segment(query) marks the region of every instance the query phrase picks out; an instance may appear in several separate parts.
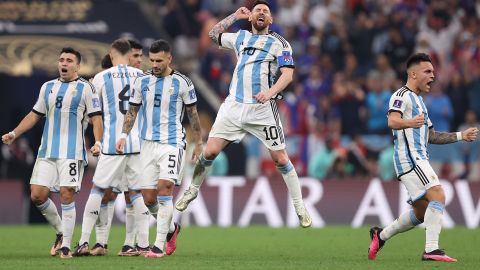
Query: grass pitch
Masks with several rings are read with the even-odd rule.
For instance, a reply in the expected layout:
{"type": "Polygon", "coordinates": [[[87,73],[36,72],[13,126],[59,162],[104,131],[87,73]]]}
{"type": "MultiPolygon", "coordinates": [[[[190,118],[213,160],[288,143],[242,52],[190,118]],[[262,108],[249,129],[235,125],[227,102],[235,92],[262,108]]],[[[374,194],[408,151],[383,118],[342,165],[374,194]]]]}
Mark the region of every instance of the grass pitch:
{"type": "MultiPolygon", "coordinates": [[[[123,270],[146,269],[297,269],[346,269],[350,270],[373,269],[480,269],[480,229],[470,230],[462,228],[443,230],[441,237],[441,245],[450,256],[457,258],[460,262],[454,263],[422,262],[420,258],[424,243],[424,230],[418,229],[399,235],[390,240],[380,252],[376,261],[367,261],[367,252],[369,241],[368,228],[353,229],[349,227],[339,227],[333,226],[320,229],[276,229],[264,227],[234,228],[209,228],[183,227],[178,240],[177,250],[173,255],[159,259],[148,259],[140,257],[121,257],[115,256],[124,241],[124,226],[114,226],[110,235],[109,254],[105,257],[83,257],[66,260],[49,256],[49,250],[54,240],[54,231],[48,226],[0,226],[1,243],[0,250],[0,269],[32,269],[36,270],[75,269],[123,270]]],[[[80,227],[76,227],[74,239],[75,243],[79,239],[80,227]]],[[[156,232],[153,227],[150,234],[152,243],[156,232]]]]}

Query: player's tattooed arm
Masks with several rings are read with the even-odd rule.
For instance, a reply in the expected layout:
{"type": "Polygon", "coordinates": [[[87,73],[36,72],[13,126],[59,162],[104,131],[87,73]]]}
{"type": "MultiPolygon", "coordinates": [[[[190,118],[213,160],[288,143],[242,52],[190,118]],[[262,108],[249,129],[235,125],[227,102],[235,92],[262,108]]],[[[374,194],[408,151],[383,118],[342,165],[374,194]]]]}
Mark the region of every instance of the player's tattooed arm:
{"type": "Polygon", "coordinates": [[[187,114],[193,133],[193,141],[195,145],[194,151],[192,155],[192,159],[193,161],[197,159],[201,152],[203,147],[203,144],[201,136],[201,131],[200,122],[197,110],[196,105],[192,105],[194,106],[187,106],[186,108],[187,114]]]}
{"type": "Polygon", "coordinates": [[[439,132],[434,130],[434,128],[430,128],[429,131],[429,138],[428,142],[432,144],[446,144],[453,143],[458,141],[457,136],[457,134],[453,132],[439,132]]]}
{"type": "Polygon", "coordinates": [[[227,30],[237,19],[235,16],[235,14],[232,14],[230,15],[218,23],[210,30],[208,34],[211,39],[216,43],[219,44],[219,35],[227,30]]]}
{"type": "Polygon", "coordinates": [[[129,109],[125,115],[124,120],[122,131],[122,133],[124,133],[128,134],[131,130],[132,129],[136,119],[140,107],[141,106],[137,105],[130,104],[129,109]]]}

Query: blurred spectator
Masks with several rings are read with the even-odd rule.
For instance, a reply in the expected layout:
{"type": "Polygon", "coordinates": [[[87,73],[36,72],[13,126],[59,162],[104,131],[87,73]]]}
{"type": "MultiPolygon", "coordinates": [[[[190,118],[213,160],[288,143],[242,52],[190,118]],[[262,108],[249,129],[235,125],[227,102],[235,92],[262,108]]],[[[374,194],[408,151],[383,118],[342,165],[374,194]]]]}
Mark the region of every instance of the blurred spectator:
{"type": "Polygon", "coordinates": [[[451,131],[450,127],[450,123],[453,117],[453,109],[449,98],[442,90],[438,84],[432,84],[431,87],[430,94],[426,95],[424,101],[428,111],[428,115],[431,120],[434,124],[435,130],[440,131],[447,132],[451,131]]]}
{"type": "Polygon", "coordinates": [[[2,161],[0,172],[0,178],[23,179],[27,185],[32,170],[35,159],[33,152],[29,145],[28,141],[25,137],[21,137],[16,140],[10,145],[2,144],[1,149],[2,161]]]}
{"type": "Polygon", "coordinates": [[[393,145],[389,145],[388,147],[383,150],[379,153],[378,164],[378,174],[380,178],[384,181],[388,181],[392,180],[396,178],[395,172],[394,165],[392,161],[394,153],[394,147],[393,145]]]}
{"type": "Polygon", "coordinates": [[[384,81],[379,72],[370,71],[367,81],[367,90],[368,90],[365,101],[366,105],[367,115],[367,129],[368,133],[375,134],[387,134],[389,131],[387,124],[387,119],[386,117],[388,109],[388,105],[391,94],[390,90],[383,87],[385,85],[384,81]]]}

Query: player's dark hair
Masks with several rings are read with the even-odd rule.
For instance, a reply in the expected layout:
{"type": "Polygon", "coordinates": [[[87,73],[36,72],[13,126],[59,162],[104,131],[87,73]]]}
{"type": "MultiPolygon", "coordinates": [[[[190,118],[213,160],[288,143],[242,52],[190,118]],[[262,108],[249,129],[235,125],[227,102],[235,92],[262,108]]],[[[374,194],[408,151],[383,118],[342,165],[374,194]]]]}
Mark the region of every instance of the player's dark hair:
{"type": "Polygon", "coordinates": [[[129,39],[128,41],[129,43],[131,48],[136,49],[142,50],[143,48],[142,44],[138,41],[137,40],[129,39]]]}
{"type": "Polygon", "coordinates": [[[101,63],[102,70],[103,69],[107,69],[112,67],[113,65],[111,58],[109,54],[107,54],[102,58],[101,63]]]}
{"type": "Polygon", "coordinates": [[[65,47],[61,50],[60,54],[65,53],[70,53],[75,55],[77,59],[79,65],[81,61],[81,56],[80,52],[70,47],[65,47]]]}
{"type": "Polygon", "coordinates": [[[270,4],[266,1],[260,0],[258,0],[254,2],[251,8],[251,10],[252,12],[255,7],[256,6],[260,4],[264,4],[264,5],[268,6],[269,9],[271,9],[271,8],[270,4]]]}
{"type": "Polygon", "coordinates": [[[164,40],[157,40],[152,43],[150,47],[149,52],[154,53],[158,53],[162,51],[168,53],[172,52],[171,51],[171,48],[168,42],[164,40]]]}
{"type": "Polygon", "coordinates": [[[117,39],[111,44],[111,48],[116,50],[117,51],[122,55],[126,55],[131,49],[131,47],[129,41],[126,39],[117,39]]]}
{"type": "Polygon", "coordinates": [[[417,53],[409,57],[406,64],[407,70],[413,65],[420,64],[418,63],[425,62],[429,62],[431,63],[432,61],[429,55],[424,53],[417,53]]]}

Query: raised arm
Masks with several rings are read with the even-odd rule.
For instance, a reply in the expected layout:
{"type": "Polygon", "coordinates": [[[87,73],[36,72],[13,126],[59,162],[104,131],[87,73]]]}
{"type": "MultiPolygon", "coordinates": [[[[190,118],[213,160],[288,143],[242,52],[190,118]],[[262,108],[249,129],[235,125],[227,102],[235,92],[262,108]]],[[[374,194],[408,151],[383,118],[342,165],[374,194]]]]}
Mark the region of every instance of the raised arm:
{"type": "Polygon", "coordinates": [[[138,112],[140,108],[140,105],[138,105],[130,103],[129,109],[125,115],[122,129],[122,133],[119,140],[117,141],[116,148],[116,152],[119,153],[123,153],[126,138],[128,134],[132,129],[136,119],[138,112]]]}
{"type": "Polygon", "coordinates": [[[463,140],[470,142],[476,140],[477,135],[478,133],[478,129],[476,128],[469,128],[466,130],[462,132],[441,132],[435,131],[433,127],[429,129],[429,138],[428,142],[432,144],[447,144],[452,143],[463,140]]]}
{"type": "Polygon", "coordinates": [[[26,115],[14,130],[2,136],[2,142],[7,145],[11,144],[14,140],[33,127],[42,117],[43,116],[33,111],[32,111],[26,115]]]}
{"type": "Polygon", "coordinates": [[[194,152],[193,150],[192,157],[192,161],[194,161],[199,157],[201,153],[203,148],[203,144],[201,136],[201,131],[200,122],[197,110],[196,105],[186,106],[187,115],[192,128],[193,136],[193,141],[195,145],[194,152]]]}
{"type": "Polygon", "coordinates": [[[240,7],[237,11],[216,24],[209,32],[208,34],[209,36],[215,43],[219,44],[219,38],[220,34],[225,32],[235,21],[242,19],[248,19],[250,15],[250,11],[245,7],[240,7]]]}

